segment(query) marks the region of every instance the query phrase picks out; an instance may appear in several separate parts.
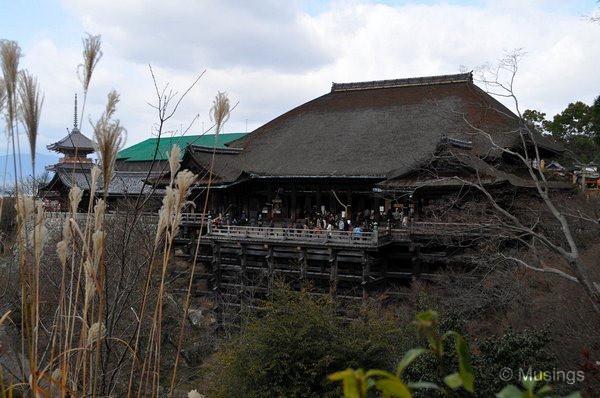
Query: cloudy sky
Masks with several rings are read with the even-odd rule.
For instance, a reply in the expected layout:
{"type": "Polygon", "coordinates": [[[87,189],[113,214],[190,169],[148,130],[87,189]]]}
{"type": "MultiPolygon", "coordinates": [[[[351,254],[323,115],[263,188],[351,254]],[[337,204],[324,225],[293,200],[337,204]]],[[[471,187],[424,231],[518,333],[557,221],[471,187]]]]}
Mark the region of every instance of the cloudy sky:
{"type": "MultiPolygon", "coordinates": [[[[39,152],[46,153],[45,145],[61,138],[72,125],[74,94],[83,92],[76,71],[82,57],[81,39],[85,32],[102,35],[103,55],[92,80],[83,129],[90,136],[89,120],[99,116],[108,92],[113,88],[122,94],[118,115],[128,132],[127,146],[152,136],[157,117],[149,103],[157,103],[149,68],[152,64],[159,87],[181,94],[201,73],[205,73],[183,102],[166,130],[179,134],[199,115],[188,134],[197,134],[210,126],[209,110],[217,90],[226,91],[232,103],[238,104],[224,130],[231,132],[250,131],[292,108],[329,91],[332,82],[362,81],[455,73],[499,60],[507,52],[521,47],[527,54],[520,63],[516,83],[516,91],[523,108],[538,109],[552,116],[571,102],[579,100],[589,103],[600,93],[600,24],[593,24],[585,17],[597,11],[600,4],[594,0],[413,1],[225,0],[58,0],[18,1],[0,0],[0,38],[18,41],[24,54],[20,65],[38,76],[45,98],[40,129],[39,152]]],[[[6,140],[0,140],[1,155],[5,153],[6,140]]]]}

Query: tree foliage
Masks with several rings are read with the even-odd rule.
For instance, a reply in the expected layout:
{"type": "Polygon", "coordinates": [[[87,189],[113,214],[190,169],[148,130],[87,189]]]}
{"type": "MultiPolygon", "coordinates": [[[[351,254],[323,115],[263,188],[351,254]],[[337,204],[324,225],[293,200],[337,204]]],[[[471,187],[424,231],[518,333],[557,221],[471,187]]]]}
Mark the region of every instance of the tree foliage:
{"type": "Polygon", "coordinates": [[[339,396],[341,391],[337,385],[326,380],[327,374],[348,367],[380,368],[387,369],[392,368],[398,355],[406,345],[402,338],[404,334],[393,320],[373,311],[365,310],[359,319],[348,321],[336,315],[336,307],[330,298],[314,298],[306,291],[295,293],[280,287],[274,294],[271,302],[267,303],[262,314],[252,318],[239,335],[217,353],[215,360],[209,370],[212,387],[210,396],[223,397],[271,397],[275,396],[306,397],[339,396]]]}
{"type": "Polygon", "coordinates": [[[535,110],[527,110],[523,112],[523,118],[531,128],[543,134],[550,135],[554,140],[563,144],[571,151],[575,158],[583,162],[600,161],[600,95],[595,100],[592,105],[588,105],[581,101],[571,103],[560,113],[555,115],[551,120],[547,120],[545,113],[535,110]]]}

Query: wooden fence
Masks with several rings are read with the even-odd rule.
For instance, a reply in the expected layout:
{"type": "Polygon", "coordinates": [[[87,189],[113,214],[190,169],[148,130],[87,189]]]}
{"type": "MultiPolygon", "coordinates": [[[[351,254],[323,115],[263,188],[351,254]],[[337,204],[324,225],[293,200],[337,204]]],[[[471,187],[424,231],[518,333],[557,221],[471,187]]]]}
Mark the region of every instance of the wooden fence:
{"type": "MultiPolygon", "coordinates": [[[[213,239],[220,240],[255,240],[268,242],[273,241],[281,242],[281,241],[302,243],[303,244],[323,244],[359,246],[376,246],[380,241],[380,234],[373,232],[334,231],[284,228],[259,227],[237,226],[222,226],[218,228],[212,228],[208,231],[207,236],[213,239]]],[[[386,231],[381,235],[387,235],[386,231]]]]}

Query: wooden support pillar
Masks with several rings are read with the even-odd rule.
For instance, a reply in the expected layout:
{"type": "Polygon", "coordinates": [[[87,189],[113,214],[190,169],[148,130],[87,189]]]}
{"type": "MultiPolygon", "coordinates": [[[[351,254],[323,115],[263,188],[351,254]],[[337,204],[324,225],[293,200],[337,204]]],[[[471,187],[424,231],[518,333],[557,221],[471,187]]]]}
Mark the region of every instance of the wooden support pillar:
{"type": "Polygon", "coordinates": [[[320,187],[317,187],[316,192],[316,204],[318,208],[319,212],[322,204],[321,197],[321,191],[320,187]]]}
{"type": "Polygon", "coordinates": [[[411,260],[412,264],[412,269],[413,279],[417,279],[415,278],[418,277],[421,272],[421,266],[420,245],[418,244],[414,244],[414,242],[411,246],[412,256],[411,260]]]}
{"type": "Polygon", "coordinates": [[[297,217],[297,190],[295,185],[293,185],[292,188],[291,199],[290,208],[290,212],[289,217],[293,220],[295,221],[297,217]]]}
{"type": "Polygon", "coordinates": [[[246,244],[241,243],[240,251],[239,255],[240,257],[240,282],[239,297],[240,305],[244,306],[246,299],[247,295],[247,291],[246,291],[248,283],[247,270],[247,255],[246,244]]]}
{"type": "Polygon", "coordinates": [[[352,220],[353,209],[352,208],[352,192],[351,190],[347,190],[346,205],[348,206],[347,209],[347,213],[345,218],[348,220],[352,220]]]}
{"type": "Polygon", "coordinates": [[[337,288],[338,278],[338,266],[337,253],[334,249],[330,249],[329,261],[330,269],[330,295],[335,296],[337,288]]]}
{"type": "Polygon", "coordinates": [[[337,203],[333,194],[330,190],[329,192],[329,208],[328,210],[333,212],[336,213],[337,203]]]}
{"type": "Polygon", "coordinates": [[[248,186],[245,187],[244,198],[244,209],[243,209],[245,212],[247,217],[249,218],[250,206],[250,191],[248,186]]]}
{"type": "Polygon", "coordinates": [[[267,266],[268,272],[267,270],[268,282],[268,293],[269,295],[272,291],[274,276],[275,265],[275,261],[273,253],[273,247],[268,245],[264,245],[267,249],[267,253],[266,258],[267,266]]]}
{"type": "Polygon", "coordinates": [[[362,267],[362,279],[361,283],[362,289],[362,295],[363,303],[365,303],[368,298],[368,286],[371,266],[372,262],[372,258],[365,252],[363,252],[362,267]]]}
{"type": "Polygon", "coordinates": [[[300,269],[300,278],[301,284],[303,284],[304,285],[307,279],[307,274],[308,262],[306,248],[301,248],[300,251],[299,255],[300,269]]]}
{"type": "Polygon", "coordinates": [[[381,277],[386,277],[387,275],[388,268],[389,264],[389,256],[384,256],[381,268],[381,277]]]}
{"type": "Polygon", "coordinates": [[[214,309],[217,326],[219,328],[222,324],[222,314],[223,309],[219,305],[220,301],[221,285],[221,258],[220,243],[216,242],[213,242],[212,247],[212,262],[213,284],[212,288],[214,297],[213,308],[214,309]]]}

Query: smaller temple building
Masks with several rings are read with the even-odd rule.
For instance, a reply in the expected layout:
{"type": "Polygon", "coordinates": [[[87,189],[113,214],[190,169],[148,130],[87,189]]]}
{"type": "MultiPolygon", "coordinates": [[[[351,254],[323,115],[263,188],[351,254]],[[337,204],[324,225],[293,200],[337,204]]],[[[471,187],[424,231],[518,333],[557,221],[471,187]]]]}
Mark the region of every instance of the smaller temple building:
{"type": "Polygon", "coordinates": [[[88,157],[95,152],[94,145],[91,139],[82,134],[78,126],[77,113],[77,96],[75,96],[75,107],[73,128],[64,138],[52,144],[47,145],[47,149],[57,152],[62,155],[57,164],[45,167],[47,170],[53,172],[54,175],[50,182],[44,186],[40,187],[39,196],[44,199],[48,209],[54,211],[66,211],[68,207],[68,193],[73,185],[77,185],[83,189],[89,186],[90,176],[91,170],[94,165],[92,158],[88,157]]]}

